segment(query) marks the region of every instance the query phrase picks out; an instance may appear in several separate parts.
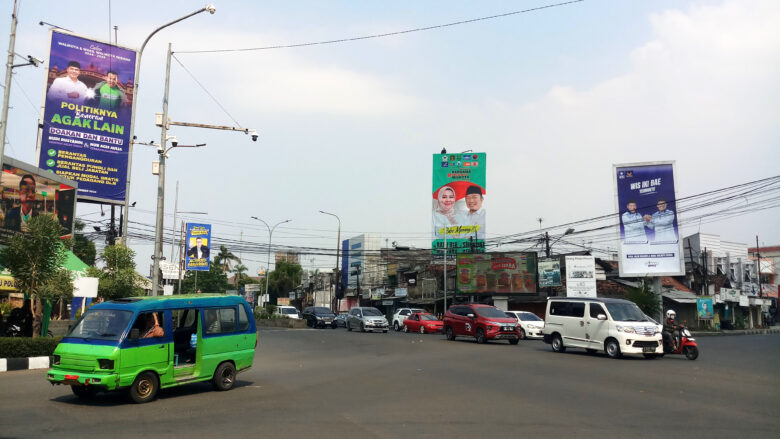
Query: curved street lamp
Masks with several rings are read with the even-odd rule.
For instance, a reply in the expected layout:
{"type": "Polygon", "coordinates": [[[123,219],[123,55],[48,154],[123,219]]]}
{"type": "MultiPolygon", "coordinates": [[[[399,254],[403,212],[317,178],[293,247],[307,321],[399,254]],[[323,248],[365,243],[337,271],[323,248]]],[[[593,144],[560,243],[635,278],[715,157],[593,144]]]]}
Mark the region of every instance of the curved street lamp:
{"type": "Polygon", "coordinates": [[[276,227],[281,224],[286,223],[291,221],[290,219],[282,221],[278,223],[271,227],[263,220],[255,216],[251,216],[251,218],[261,222],[267,227],[269,234],[268,249],[267,264],[265,278],[265,295],[268,296],[268,289],[270,269],[270,256],[271,250],[272,234],[276,227]]]}
{"type": "MultiPolygon", "coordinates": [[[[335,214],[320,210],[319,212],[323,214],[329,215],[335,217],[338,221],[338,232],[337,236],[336,257],[336,268],[334,273],[335,279],[334,285],[337,290],[341,282],[340,281],[338,276],[339,272],[339,263],[340,249],[341,243],[340,236],[341,222],[339,217],[335,214]]],[[[335,312],[333,304],[333,298],[331,298],[331,311],[335,312]]]]}

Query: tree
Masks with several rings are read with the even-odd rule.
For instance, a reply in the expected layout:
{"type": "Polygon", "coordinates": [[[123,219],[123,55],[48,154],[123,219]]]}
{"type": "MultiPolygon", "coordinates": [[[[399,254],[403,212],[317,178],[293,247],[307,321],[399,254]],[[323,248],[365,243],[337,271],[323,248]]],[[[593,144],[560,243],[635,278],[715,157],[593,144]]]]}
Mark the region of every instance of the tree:
{"type": "Polygon", "coordinates": [[[40,297],[45,300],[49,300],[54,304],[59,302],[59,310],[57,314],[62,318],[63,308],[63,302],[68,302],[72,299],[74,290],[72,273],[68,270],[64,268],[59,268],[54,275],[42,283],[39,293],[40,297]]]}
{"type": "Polygon", "coordinates": [[[73,238],[73,253],[81,260],[89,266],[94,266],[96,261],[97,254],[94,242],[88,240],[82,232],[85,226],[84,222],[78,219],[74,219],[74,226],[75,232],[73,238]]]}
{"type": "Polygon", "coordinates": [[[99,277],[98,294],[106,300],[112,300],[118,298],[144,295],[145,291],[141,286],[144,281],[143,277],[135,271],[135,261],[134,263],[135,252],[124,245],[119,244],[111,246],[106,246],[100,255],[100,259],[106,264],[102,269],[91,267],[88,270],[88,276],[99,277]]]}
{"type": "Polygon", "coordinates": [[[270,298],[278,298],[280,295],[285,296],[299,286],[301,282],[302,269],[301,265],[282,261],[278,261],[276,265],[275,269],[268,274],[268,286],[270,298]]]}
{"type": "Polygon", "coordinates": [[[641,279],[637,287],[629,287],[625,298],[633,302],[648,316],[655,318],[660,314],[660,303],[659,298],[651,289],[651,283],[646,279],[641,279]]]}
{"type": "Polygon", "coordinates": [[[204,293],[223,293],[228,289],[229,285],[226,274],[222,271],[222,267],[215,263],[210,264],[209,271],[187,271],[182,280],[182,290],[176,292],[179,294],[190,294],[195,293],[199,290],[204,293]]]}
{"type": "Polygon", "coordinates": [[[39,337],[43,314],[41,298],[42,286],[55,277],[65,261],[67,248],[70,244],[69,240],[65,241],[61,240],[60,225],[58,220],[54,215],[43,214],[32,218],[27,222],[28,232],[17,234],[9,239],[7,247],[0,251],[0,263],[9,270],[17,283],[21,292],[28,294],[31,300],[31,313],[33,320],[33,337],[39,337]]]}
{"type": "Polygon", "coordinates": [[[242,264],[239,263],[233,270],[234,276],[234,284],[236,289],[240,288],[239,287],[239,281],[246,277],[249,277],[245,274],[248,270],[248,268],[242,264]]]}
{"type": "Polygon", "coordinates": [[[215,256],[214,260],[214,264],[218,266],[222,269],[223,273],[226,273],[230,271],[232,263],[236,263],[240,264],[241,260],[236,255],[229,251],[225,245],[221,245],[219,253],[215,256]]]}

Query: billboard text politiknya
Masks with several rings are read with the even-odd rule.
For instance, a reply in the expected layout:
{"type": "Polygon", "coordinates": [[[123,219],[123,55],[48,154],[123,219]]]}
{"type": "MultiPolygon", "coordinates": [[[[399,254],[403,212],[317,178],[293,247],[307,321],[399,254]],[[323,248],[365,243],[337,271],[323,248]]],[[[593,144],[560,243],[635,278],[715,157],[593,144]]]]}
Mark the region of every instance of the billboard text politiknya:
{"type": "Polygon", "coordinates": [[[116,204],[124,203],[125,198],[130,142],[130,130],[136,58],[136,51],[77,36],[54,29],[51,33],[51,42],[45,93],[42,130],[38,147],[38,167],[78,182],[78,199],[116,204]]]}
{"type": "Polygon", "coordinates": [[[621,276],[663,276],[684,274],[681,255],[683,247],[679,238],[678,215],[675,187],[675,169],[674,162],[653,162],[619,165],[613,165],[613,176],[615,183],[615,198],[620,220],[619,231],[619,270],[621,276]]]}
{"type": "Polygon", "coordinates": [[[448,254],[461,253],[483,253],[485,249],[484,244],[486,229],[484,199],[486,192],[486,153],[462,153],[458,154],[433,154],[432,189],[432,248],[435,254],[442,254],[446,234],[448,254]]]}

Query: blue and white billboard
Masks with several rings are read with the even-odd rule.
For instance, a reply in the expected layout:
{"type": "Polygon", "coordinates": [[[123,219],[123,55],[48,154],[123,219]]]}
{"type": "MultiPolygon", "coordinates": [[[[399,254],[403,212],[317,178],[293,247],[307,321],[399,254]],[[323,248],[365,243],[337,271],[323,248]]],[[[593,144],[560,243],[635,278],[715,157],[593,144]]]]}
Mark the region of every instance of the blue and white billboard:
{"type": "Polygon", "coordinates": [[[80,201],[86,200],[104,203],[121,204],[125,199],[129,155],[132,105],[136,59],[136,51],[56,30],[52,30],[44,103],[42,130],[38,146],[38,166],[78,183],[78,196],[80,201]]]}
{"type": "Polygon", "coordinates": [[[211,224],[186,223],[186,244],[187,252],[185,262],[185,270],[208,271],[210,262],[210,244],[211,224]]]}
{"type": "Polygon", "coordinates": [[[684,274],[684,258],[682,258],[682,245],[679,235],[678,218],[675,187],[675,163],[671,161],[613,165],[616,207],[619,213],[619,268],[621,276],[671,276],[684,274]]]}

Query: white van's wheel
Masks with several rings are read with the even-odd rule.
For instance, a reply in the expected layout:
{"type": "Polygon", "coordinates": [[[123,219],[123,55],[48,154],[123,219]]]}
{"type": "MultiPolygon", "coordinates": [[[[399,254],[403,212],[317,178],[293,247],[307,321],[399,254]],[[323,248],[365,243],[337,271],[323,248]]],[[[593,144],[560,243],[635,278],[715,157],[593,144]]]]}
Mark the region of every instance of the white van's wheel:
{"type": "Polygon", "coordinates": [[[621,357],[621,354],[619,344],[616,339],[611,339],[606,342],[605,349],[606,354],[611,358],[615,359],[621,357]]]}
{"type": "Polygon", "coordinates": [[[235,385],[236,370],[232,363],[226,362],[221,364],[216,370],[212,379],[212,384],[215,389],[221,391],[229,390],[235,385]]]}
{"type": "Polygon", "coordinates": [[[551,342],[551,346],[554,352],[558,352],[560,353],[565,352],[566,348],[563,343],[561,338],[559,334],[554,334],[551,342]]]}

